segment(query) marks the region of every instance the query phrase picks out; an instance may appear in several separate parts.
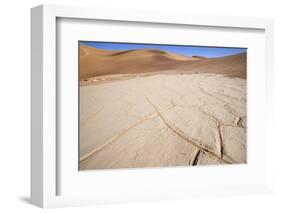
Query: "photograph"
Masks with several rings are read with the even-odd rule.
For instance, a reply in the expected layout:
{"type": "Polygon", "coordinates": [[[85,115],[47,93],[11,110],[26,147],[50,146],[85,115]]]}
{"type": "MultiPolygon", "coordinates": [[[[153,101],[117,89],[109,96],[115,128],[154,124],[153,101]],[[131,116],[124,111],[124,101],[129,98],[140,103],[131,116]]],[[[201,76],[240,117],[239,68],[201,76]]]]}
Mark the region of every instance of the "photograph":
{"type": "Polygon", "coordinates": [[[209,46],[198,46],[187,44],[174,44],[126,43],[106,41],[78,41],[78,59],[79,122],[78,126],[79,136],[79,170],[122,169],[152,168],[167,167],[208,166],[236,164],[247,164],[247,48],[241,47],[209,46]]]}

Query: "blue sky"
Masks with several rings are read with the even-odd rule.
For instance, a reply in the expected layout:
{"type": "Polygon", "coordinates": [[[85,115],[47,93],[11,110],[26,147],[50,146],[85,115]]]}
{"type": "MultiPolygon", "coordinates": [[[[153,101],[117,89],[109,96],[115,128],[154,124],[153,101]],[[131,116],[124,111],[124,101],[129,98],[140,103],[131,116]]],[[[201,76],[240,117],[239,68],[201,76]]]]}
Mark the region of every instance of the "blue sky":
{"type": "Polygon", "coordinates": [[[247,48],[242,48],[220,47],[207,47],[203,46],[173,45],[165,45],[149,44],[145,44],[123,43],[103,42],[81,41],[80,40],[80,44],[83,44],[97,48],[107,50],[120,50],[141,49],[147,48],[150,49],[156,49],[165,51],[177,54],[188,56],[203,56],[211,58],[215,57],[219,57],[236,54],[241,53],[245,53],[247,50],[247,48]]]}

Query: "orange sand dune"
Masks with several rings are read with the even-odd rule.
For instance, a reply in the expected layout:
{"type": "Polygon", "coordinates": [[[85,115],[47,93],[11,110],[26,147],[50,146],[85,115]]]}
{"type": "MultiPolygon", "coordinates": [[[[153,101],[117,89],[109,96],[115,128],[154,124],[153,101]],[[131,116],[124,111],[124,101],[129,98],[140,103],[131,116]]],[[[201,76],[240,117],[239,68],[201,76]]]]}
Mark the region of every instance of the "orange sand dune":
{"type": "Polygon", "coordinates": [[[175,54],[159,50],[149,49],[142,49],[119,51],[108,51],[95,48],[84,45],[80,45],[80,79],[88,78],[102,75],[123,74],[127,74],[146,73],[160,71],[175,70],[186,73],[212,73],[225,75],[231,77],[235,77],[246,78],[246,54],[240,54],[236,55],[210,59],[199,56],[189,57],[175,54]]]}
{"type": "Polygon", "coordinates": [[[180,68],[185,71],[183,72],[194,73],[210,73],[224,75],[228,77],[236,77],[246,79],[246,53],[241,53],[239,54],[216,58],[203,59],[196,61],[196,63],[181,65],[180,68]]]}

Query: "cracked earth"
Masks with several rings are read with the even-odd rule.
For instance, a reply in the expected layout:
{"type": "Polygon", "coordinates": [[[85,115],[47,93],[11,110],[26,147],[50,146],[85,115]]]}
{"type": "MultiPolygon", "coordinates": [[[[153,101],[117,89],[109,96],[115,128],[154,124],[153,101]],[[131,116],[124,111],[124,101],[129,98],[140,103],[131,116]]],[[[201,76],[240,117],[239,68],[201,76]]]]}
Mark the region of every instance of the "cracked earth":
{"type": "Polygon", "coordinates": [[[137,168],[171,166],[188,166],[220,164],[246,163],[246,80],[239,78],[231,78],[220,75],[210,74],[176,74],[172,75],[158,74],[160,75],[144,76],[97,84],[92,84],[80,87],[80,170],[98,169],[137,168]]]}

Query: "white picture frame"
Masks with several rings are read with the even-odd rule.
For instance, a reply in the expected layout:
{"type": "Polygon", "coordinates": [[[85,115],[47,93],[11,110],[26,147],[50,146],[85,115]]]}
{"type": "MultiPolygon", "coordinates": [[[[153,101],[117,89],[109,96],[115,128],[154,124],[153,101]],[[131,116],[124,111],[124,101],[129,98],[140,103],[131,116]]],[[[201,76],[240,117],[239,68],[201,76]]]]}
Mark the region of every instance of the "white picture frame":
{"type": "MultiPolygon", "coordinates": [[[[31,9],[31,54],[32,58],[31,83],[31,177],[31,199],[32,203],[43,208],[65,206],[88,205],[101,203],[134,202],[150,200],[180,199],[189,197],[242,194],[262,193],[270,191],[270,162],[266,160],[270,153],[264,151],[262,158],[264,165],[257,169],[258,174],[264,173],[263,178],[259,178],[251,184],[242,180],[232,185],[227,183],[207,186],[202,186],[199,181],[193,183],[194,187],[186,186],[180,188],[175,185],[166,186],[161,182],[159,188],[150,190],[145,188],[141,193],[137,187],[122,191],[107,190],[103,193],[91,195],[82,192],[78,195],[74,194],[59,194],[59,185],[64,180],[59,177],[63,164],[59,164],[60,154],[57,143],[58,136],[57,127],[57,109],[58,99],[57,90],[59,82],[57,78],[57,51],[58,47],[57,36],[58,22],[60,18],[66,19],[93,20],[103,20],[123,22],[144,23],[152,23],[156,25],[195,26],[216,28],[237,29],[250,29],[263,31],[264,53],[262,73],[267,77],[262,80],[265,86],[260,88],[261,92],[270,98],[261,97],[260,101],[265,105],[259,112],[264,117],[263,127],[270,128],[270,114],[265,114],[266,110],[270,111],[272,104],[270,93],[272,89],[273,67],[273,21],[269,19],[246,18],[236,17],[224,17],[182,14],[171,14],[142,11],[128,11],[81,7],[67,6],[42,5],[31,9]]],[[[142,175],[145,171],[145,175],[159,175],[164,173],[157,168],[144,171],[140,170],[135,174],[130,171],[122,171],[120,178],[126,179],[126,175],[142,175]]],[[[259,133],[263,139],[261,147],[268,147],[271,142],[266,134],[259,133]]],[[[184,174],[185,167],[177,170],[177,175],[184,174]]],[[[173,171],[168,168],[162,171],[167,175],[173,171]]],[[[257,84],[253,83],[252,89],[259,86],[256,78],[257,84]]],[[[241,167],[237,170],[247,170],[247,167],[241,167]]],[[[70,83],[77,86],[77,82],[68,82],[70,83]]],[[[115,171],[105,172],[112,175],[115,171]]],[[[69,191],[78,189],[73,186],[69,191]]],[[[209,167],[205,172],[211,171],[209,167]]],[[[170,178],[175,178],[172,174],[170,178]]]]}

